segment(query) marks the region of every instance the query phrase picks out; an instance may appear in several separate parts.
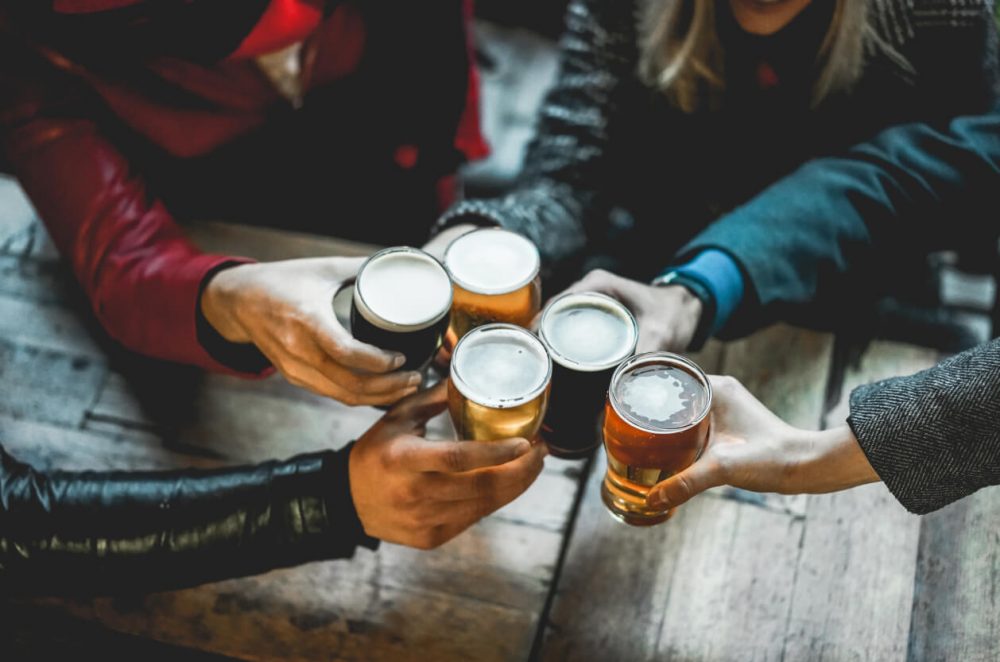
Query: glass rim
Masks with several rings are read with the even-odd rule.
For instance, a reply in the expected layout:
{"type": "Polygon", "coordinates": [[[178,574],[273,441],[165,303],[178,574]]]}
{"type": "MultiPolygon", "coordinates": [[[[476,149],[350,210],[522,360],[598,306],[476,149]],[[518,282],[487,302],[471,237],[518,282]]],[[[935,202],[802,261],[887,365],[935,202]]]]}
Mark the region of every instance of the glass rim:
{"type": "Polygon", "coordinates": [[[452,306],[454,289],[451,285],[451,276],[440,260],[423,250],[408,246],[396,246],[382,249],[372,254],[363,262],[354,278],[352,300],[360,313],[368,322],[384,331],[395,332],[409,332],[422,330],[432,326],[437,323],[450,312],[452,306]],[[372,262],[394,253],[407,253],[420,256],[428,259],[445,275],[449,282],[447,302],[445,306],[433,316],[422,322],[411,324],[402,324],[390,321],[373,310],[365,300],[360,285],[364,271],[372,262]],[[392,328],[385,328],[383,324],[388,324],[392,328]]]}
{"type": "Polygon", "coordinates": [[[633,427],[645,432],[658,435],[671,435],[688,430],[702,423],[710,411],[713,400],[713,393],[711,383],[706,374],[697,364],[683,356],[675,353],[663,351],[654,351],[637,355],[627,359],[620,364],[612,376],[608,391],[608,399],[615,413],[624,421],[633,427]],[[617,384],[625,373],[643,365],[665,361],[677,363],[690,370],[706,389],[707,399],[703,411],[691,422],[684,426],[673,428],[654,428],[643,424],[637,421],[633,417],[622,411],[615,392],[617,384]]]}
{"type": "Polygon", "coordinates": [[[449,375],[452,382],[463,397],[481,406],[491,409],[509,409],[532,401],[541,396],[550,385],[553,369],[551,357],[543,342],[527,329],[516,325],[504,323],[491,323],[474,328],[465,334],[457,343],[452,353],[449,375]],[[494,399],[484,402],[485,398],[476,398],[469,394],[469,385],[459,372],[457,367],[458,363],[457,358],[461,352],[462,346],[469,338],[497,331],[504,331],[513,332],[526,338],[529,343],[534,345],[545,359],[546,365],[546,372],[545,377],[539,385],[526,394],[515,398],[501,399],[494,399]]]}
{"type": "Polygon", "coordinates": [[[541,258],[536,245],[523,235],[501,227],[485,227],[475,229],[462,234],[451,241],[445,250],[443,258],[443,265],[454,284],[471,293],[486,296],[493,296],[509,294],[518,290],[533,282],[538,277],[541,266],[541,258]],[[530,275],[519,281],[513,286],[496,288],[478,287],[470,284],[462,279],[457,277],[448,266],[448,254],[457,243],[473,234],[485,232],[500,232],[515,236],[524,241],[526,245],[530,246],[533,252],[533,264],[530,275]]]}
{"type": "Polygon", "coordinates": [[[637,320],[630,310],[623,303],[612,297],[602,293],[593,291],[563,293],[550,300],[543,310],[538,323],[538,335],[549,352],[553,360],[565,368],[582,372],[599,372],[616,366],[633,356],[637,346],[639,330],[637,320]],[[545,320],[552,312],[554,308],[565,300],[574,298],[587,299],[599,299],[624,313],[630,324],[632,336],[628,351],[617,358],[598,364],[588,364],[567,357],[554,348],[545,334],[545,320]]]}

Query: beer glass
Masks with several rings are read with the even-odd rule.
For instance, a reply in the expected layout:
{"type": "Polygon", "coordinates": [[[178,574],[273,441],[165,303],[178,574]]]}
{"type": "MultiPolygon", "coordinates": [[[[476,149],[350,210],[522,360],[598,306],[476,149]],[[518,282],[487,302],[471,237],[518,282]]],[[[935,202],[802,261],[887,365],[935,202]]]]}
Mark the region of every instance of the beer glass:
{"type": "Polygon", "coordinates": [[[574,458],[586,456],[600,443],[597,421],[603,409],[612,374],[620,363],[634,354],[638,337],[638,327],[635,319],[628,309],[617,300],[596,292],[565,293],[551,301],[542,313],[538,333],[553,361],[552,385],[547,414],[543,423],[543,435],[552,454],[559,457],[574,458]]]}
{"type": "Polygon", "coordinates": [[[494,323],[478,327],[464,336],[453,351],[448,388],[449,410],[459,439],[494,440],[514,437],[535,438],[545,414],[553,365],[543,345],[532,333],[518,326],[494,323]]]}
{"type": "Polygon", "coordinates": [[[696,364],[678,355],[665,352],[640,354],[622,363],[613,375],[608,393],[603,430],[608,466],[601,492],[604,503],[613,516],[627,524],[645,526],[663,522],[671,516],[672,511],[647,507],[645,499],[652,486],[691,465],[700,456],[708,437],[712,390],[706,375],[696,364]]]}
{"type": "Polygon", "coordinates": [[[458,341],[472,329],[487,323],[502,322],[528,327],[539,311],[541,299],[539,272],[540,260],[538,250],[531,241],[519,234],[498,228],[484,228],[467,233],[455,239],[446,250],[444,262],[454,284],[454,299],[451,325],[448,334],[448,346],[453,348],[458,341]]]}
{"type": "Polygon", "coordinates": [[[406,358],[402,370],[422,370],[440,348],[448,324],[452,298],[452,289],[450,279],[443,265],[424,251],[408,247],[394,247],[382,250],[372,255],[362,266],[355,280],[351,313],[351,331],[355,338],[383,349],[401,352],[406,358]]]}

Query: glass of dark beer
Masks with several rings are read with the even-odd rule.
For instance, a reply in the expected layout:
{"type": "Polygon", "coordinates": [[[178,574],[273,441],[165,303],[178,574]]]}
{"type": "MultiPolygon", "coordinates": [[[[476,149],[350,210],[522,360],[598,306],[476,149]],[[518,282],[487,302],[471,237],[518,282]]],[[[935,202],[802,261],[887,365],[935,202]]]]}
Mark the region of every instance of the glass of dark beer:
{"type": "Polygon", "coordinates": [[[498,322],[529,327],[540,309],[541,295],[539,274],[540,256],[534,244],[522,235],[499,228],[485,228],[470,232],[455,239],[446,250],[444,262],[454,284],[454,301],[451,325],[448,334],[448,346],[453,347],[470,330],[484,324],[498,322]]]}
{"type": "Polygon", "coordinates": [[[708,437],[712,394],[710,382],[698,366],[684,357],[666,352],[653,352],[639,355],[622,363],[614,373],[608,393],[603,431],[608,467],[601,491],[603,502],[614,517],[630,525],[646,526],[663,522],[672,515],[673,509],[659,510],[646,506],[646,496],[654,485],[691,465],[700,456],[708,437]]]}
{"type": "Polygon", "coordinates": [[[351,331],[355,338],[386,350],[397,351],[405,355],[406,360],[401,370],[423,370],[440,348],[448,324],[452,298],[452,286],[447,271],[438,260],[421,250],[409,247],[393,247],[374,253],[362,266],[355,280],[351,314],[351,331]]]}
{"type": "Polygon", "coordinates": [[[552,390],[543,427],[543,435],[553,455],[566,458],[584,457],[601,443],[596,421],[602,412],[612,375],[620,363],[634,354],[638,337],[637,322],[629,310],[617,300],[596,292],[565,293],[551,301],[544,310],[538,328],[539,337],[548,349],[553,362],[552,390]]]}
{"type": "Polygon", "coordinates": [[[507,324],[488,324],[472,330],[461,339],[453,352],[448,389],[449,410],[459,439],[493,440],[517,437],[533,440],[537,435],[546,411],[552,370],[552,363],[543,344],[530,332],[520,327],[507,324]]]}

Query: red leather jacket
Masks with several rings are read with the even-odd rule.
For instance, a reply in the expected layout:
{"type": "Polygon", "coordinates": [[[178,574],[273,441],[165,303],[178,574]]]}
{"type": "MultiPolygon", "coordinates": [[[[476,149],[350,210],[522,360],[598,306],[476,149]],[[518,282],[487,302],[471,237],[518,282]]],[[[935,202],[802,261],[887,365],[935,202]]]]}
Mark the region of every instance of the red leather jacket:
{"type": "MultiPolygon", "coordinates": [[[[207,351],[198,340],[197,313],[201,286],[212,271],[242,258],[201,253],[186,237],[163,200],[147,191],[143,174],[126,152],[137,141],[179,163],[215,152],[261,128],[277,108],[289,106],[248,57],[302,39],[302,82],[307,93],[352,77],[366,55],[367,41],[378,41],[367,29],[363,4],[300,0],[223,0],[176,3],[175,14],[163,19],[162,4],[138,0],[59,0],[23,20],[7,17],[28,40],[7,39],[4,71],[0,75],[4,156],[8,167],[16,174],[61,252],[69,261],[106,332],[128,348],[151,356],[219,371],[237,372],[207,351]],[[200,53],[194,41],[200,36],[190,25],[228,25],[228,33],[200,35],[205,47],[200,53]],[[255,14],[221,21],[217,11],[239,5],[255,14]],[[94,20],[94,12],[110,19],[103,33],[71,21],[94,20]],[[178,40],[169,34],[170,25],[185,26],[178,40]],[[207,7],[208,14],[197,14],[197,21],[182,13],[207,7]]],[[[476,75],[468,51],[468,36],[463,33],[461,59],[467,72],[458,87],[465,86],[447,130],[436,139],[457,155],[440,175],[450,175],[460,158],[479,158],[487,151],[478,130],[476,75]]],[[[470,0],[456,0],[450,4],[458,26],[466,26],[471,12],[470,0]]],[[[412,167],[415,156],[413,145],[402,144],[393,154],[400,168],[412,167]]]]}

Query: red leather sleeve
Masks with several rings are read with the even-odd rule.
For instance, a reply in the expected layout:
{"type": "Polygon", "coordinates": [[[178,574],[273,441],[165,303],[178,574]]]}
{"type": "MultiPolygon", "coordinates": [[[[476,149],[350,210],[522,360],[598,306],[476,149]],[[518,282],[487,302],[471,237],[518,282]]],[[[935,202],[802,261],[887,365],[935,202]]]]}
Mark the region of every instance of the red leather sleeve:
{"type": "Polygon", "coordinates": [[[249,260],[202,253],[187,239],[161,202],[148,196],[141,179],[131,172],[125,158],[99,134],[94,123],[85,119],[37,118],[8,129],[5,139],[9,162],[47,227],[59,251],[68,259],[104,329],[115,339],[131,350],[158,358],[190,364],[216,371],[247,375],[214,359],[198,341],[196,323],[201,284],[205,276],[224,263],[249,260]]]}

